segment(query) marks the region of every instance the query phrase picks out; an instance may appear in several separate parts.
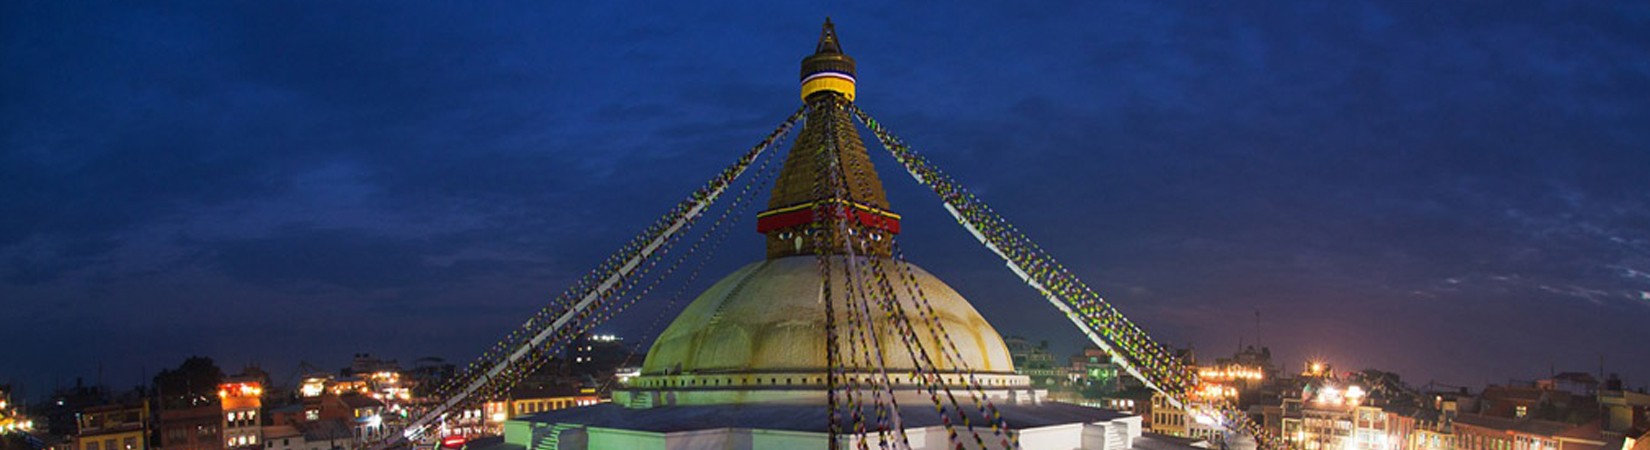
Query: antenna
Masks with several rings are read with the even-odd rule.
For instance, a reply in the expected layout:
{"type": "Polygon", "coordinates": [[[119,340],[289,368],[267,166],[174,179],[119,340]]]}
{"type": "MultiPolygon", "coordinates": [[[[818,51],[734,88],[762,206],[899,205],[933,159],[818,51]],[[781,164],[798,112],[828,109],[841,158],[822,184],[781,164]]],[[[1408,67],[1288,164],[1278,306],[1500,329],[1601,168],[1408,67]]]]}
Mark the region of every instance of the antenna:
{"type": "Polygon", "coordinates": [[[1255,344],[1257,347],[1261,346],[1261,331],[1260,312],[1258,308],[1255,308],[1254,313],[1255,319],[1256,335],[1255,344]]]}

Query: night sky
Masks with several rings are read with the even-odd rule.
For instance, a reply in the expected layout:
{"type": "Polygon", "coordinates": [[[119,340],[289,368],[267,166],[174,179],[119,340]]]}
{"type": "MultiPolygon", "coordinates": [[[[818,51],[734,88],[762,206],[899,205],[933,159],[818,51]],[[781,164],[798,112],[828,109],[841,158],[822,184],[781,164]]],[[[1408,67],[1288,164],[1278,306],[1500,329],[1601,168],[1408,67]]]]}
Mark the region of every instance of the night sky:
{"type": "MultiPolygon", "coordinates": [[[[1620,372],[1632,387],[1650,383],[1650,4],[1643,2],[1265,2],[1246,8],[1222,2],[1075,2],[1027,7],[1015,2],[815,2],[808,7],[692,2],[440,2],[222,2],[156,7],[42,1],[0,3],[0,378],[38,396],[79,376],[125,388],[194,354],[210,356],[231,372],[254,362],[287,383],[301,360],[334,369],[360,351],[407,361],[427,354],[466,362],[758,140],[797,107],[797,63],[812,50],[823,17],[835,19],[846,51],[859,61],[859,105],[992,205],[1161,341],[1213,358],[1260,339],[1292,370],[1310,356],[1342,367],[1396,370],[1413,384],[1479,385],[1573,370],[1620,372]]],[[[1060,353],[1078,350],[1082,335],[951,221],[936,200],[872,147],[895,208],[906,216],[902,241],[911,259],[953,284],[1003,333],[1051,340],[1060,353]]],[[[747,216],[701,283],[762,257],[747,216]]],[[[637,337],[672,309],[652,298],[601,330],[637,337]]]]}

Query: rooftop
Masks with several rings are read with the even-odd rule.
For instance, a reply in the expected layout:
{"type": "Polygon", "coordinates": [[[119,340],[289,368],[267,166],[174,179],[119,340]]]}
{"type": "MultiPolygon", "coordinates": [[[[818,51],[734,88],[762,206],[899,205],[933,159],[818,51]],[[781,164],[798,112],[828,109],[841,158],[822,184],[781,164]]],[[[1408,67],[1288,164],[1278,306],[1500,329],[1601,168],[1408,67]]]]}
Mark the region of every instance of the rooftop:
{"type": "MultiPolygon", "coordinates": [[[[602,404],[591,406],[558,410],[527,416],[521,420],[544,423],[579,423],[589,426],[665,433],[720,428],[740,428],[814,432],[826,432],[827,410],[819,405],[793,404],[740,404],[660,407],[645,409],[630,409],[616,404],[602,404]]],[[[1093,423],[1129,416],[1120,412],[1055,402],[1034,405],[996,405],[1011,428],[1026,428],[1075,423],[1093,423]]],[[[899,411],[907,428],[942,425],[941,421],[931,404],[903,405],[899,411]]],[[[974,423],[985,423],[971,404],[963,403],[963,409],[974,423]]],[[[874,415],[874,411],[867,409],[866,415],[874,415]]]]}

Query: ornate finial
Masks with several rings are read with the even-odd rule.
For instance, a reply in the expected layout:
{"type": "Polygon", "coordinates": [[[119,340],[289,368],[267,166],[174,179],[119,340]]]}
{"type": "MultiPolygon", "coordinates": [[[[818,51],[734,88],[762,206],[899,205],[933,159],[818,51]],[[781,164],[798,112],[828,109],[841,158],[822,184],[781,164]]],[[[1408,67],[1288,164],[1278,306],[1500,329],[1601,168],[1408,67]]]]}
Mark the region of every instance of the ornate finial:
{"type": "Polygon", "coordinates": [[[834,29],[834,25],[831,21],[829,17],[827,17],[822,27],[821,35],[818,43],[816,47],[816,54],[830,53],[841,54],[842,50],[834,29]]]}
{"type": "Polygon", "coordinates": [[[849,101],[854,100],[855,88],[855,61],[842,52],[841,46],[833,24],[827,16],[814,54],[803,59],[801,72],[802,86],[801,96],[805,100],[816,92],[835,92],[841,94],[849,101]]]}

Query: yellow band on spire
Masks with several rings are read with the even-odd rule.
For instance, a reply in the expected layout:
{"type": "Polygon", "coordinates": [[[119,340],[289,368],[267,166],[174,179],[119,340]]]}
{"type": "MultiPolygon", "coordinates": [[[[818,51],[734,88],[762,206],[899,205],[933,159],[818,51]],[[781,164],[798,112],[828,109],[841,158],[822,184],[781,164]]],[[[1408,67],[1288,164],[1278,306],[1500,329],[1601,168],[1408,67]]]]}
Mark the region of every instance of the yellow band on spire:
{"type": "Polygon", "coordinates": [[[823,72],[808,76],[802,83],[801,96],[804,100],[814,93],[822,91],[833,91],[843,94],[848,101],[853,101],[855,96],[855,82],[852,76],[833,72],[823,72]]]}

